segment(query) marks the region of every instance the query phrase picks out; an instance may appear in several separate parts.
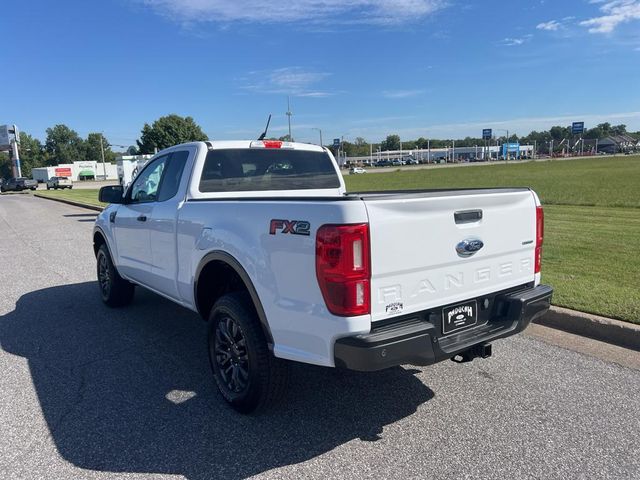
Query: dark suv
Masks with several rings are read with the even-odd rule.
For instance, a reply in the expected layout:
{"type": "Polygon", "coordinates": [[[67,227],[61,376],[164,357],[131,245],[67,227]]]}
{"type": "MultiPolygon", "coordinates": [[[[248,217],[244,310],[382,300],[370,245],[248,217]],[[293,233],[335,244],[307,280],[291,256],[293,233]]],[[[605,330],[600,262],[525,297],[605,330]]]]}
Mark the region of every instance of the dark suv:
{"type": "Polygon", "coordinates": [[[28,189],[32,190],[36,190],[38,185],[36,180],[28,179],[24,177],[20,177],[18,178],[13,178],[9,180],[0,186],[0,191],[4,192],[9,191],[20,191],[28,189]]]}

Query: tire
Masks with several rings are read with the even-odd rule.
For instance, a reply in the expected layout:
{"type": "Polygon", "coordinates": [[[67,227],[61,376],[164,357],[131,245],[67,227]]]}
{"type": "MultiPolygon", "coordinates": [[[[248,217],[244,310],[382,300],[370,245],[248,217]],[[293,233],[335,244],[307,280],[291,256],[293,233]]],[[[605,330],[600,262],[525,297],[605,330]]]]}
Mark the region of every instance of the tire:
{"type": "Polygon", "coordinates": [[[50,190],[50,186],[48,184],[46,188],[48,190],[50,190]]]}
{"type": "Polygon", "coordinates": [[[67,187],[71,190],[73,187],[71,186],[67,187]]]}
{"type": "Polygon", "coordinates": [[[119,307],[127,305],[133,300],[135,289],[134,285],[121,277],[118,273],[111,259],[110,254],[106,245],[102,245],[98,250],[97,259],[97,269],[98,285],[103,302],[110,307],[119,307]]]}
{"type": "Polygon", "coordinates": [[[223,295],[214,305],[209,316],[208,350],[210,363],[216,384],[224,399],[237,411],[245,414],[265,410],[279,401],[287,387],[289,374],[289,362],[275,358],[269,350],[266,339],[261,327],[254,307],[249,296],[246,292],[223,295]]]}

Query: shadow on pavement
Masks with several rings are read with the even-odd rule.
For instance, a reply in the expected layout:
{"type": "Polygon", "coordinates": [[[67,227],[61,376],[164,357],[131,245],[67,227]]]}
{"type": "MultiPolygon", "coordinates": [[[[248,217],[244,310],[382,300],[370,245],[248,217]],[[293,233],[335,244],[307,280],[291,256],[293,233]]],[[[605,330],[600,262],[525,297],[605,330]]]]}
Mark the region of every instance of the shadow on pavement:
{"type": "Polygon", "coordinates": [[[215,389],[209,371],[205,342],[205,325],[196,314],[141,289],[137,290],[134,305],[114,311],[102,305],[94,281],[44,289],[21,296],[14,311],[0,318],[0,345],[5,351],[27,358],[41,408],[58,451],[64,459],[81,468],[111,472],[180,474],[192,479],[227,478],[240,479],[278,467],[306,461],[352,440],[375,441],[385,434],[382,428],[414,413],[419,406],[433,397],[433,392],[414,376],[415,371],[398,368],[366,374],[295,364],[287,397],[277,409],[257,416],[240,416],[225,405],[215,389]]]}

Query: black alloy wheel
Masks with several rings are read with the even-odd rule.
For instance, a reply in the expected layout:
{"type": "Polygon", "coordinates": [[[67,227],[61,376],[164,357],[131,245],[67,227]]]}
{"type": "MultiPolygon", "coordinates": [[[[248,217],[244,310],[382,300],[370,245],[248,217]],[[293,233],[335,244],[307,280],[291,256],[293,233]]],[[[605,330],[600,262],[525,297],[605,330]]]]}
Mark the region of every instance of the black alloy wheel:
{"type": "Polygon", "coordinates": [[[234,320],[229,316],[226,315],[219,319],[216,327],[214,343],[215,359],[222,380],[229,391],[238,394],[245,392],[248,386],[249,380],[249,359],[246,346],[246,341],[240,328],[234,320]]]}

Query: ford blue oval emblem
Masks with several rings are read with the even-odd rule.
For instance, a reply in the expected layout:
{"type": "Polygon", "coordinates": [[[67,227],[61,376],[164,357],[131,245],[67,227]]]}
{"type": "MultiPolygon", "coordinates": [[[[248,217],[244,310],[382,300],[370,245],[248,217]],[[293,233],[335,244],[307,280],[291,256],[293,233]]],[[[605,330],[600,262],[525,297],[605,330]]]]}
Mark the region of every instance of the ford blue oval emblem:
{"type": "Polygon", "coordinates": [[[484,244],[480,239],[474,238],[469,238],[471,239],[466,239],[460,242],[456,245],[456,251],[460,257],[469,257],[473,255],[478,251],[483,248],[484,244]]]}

